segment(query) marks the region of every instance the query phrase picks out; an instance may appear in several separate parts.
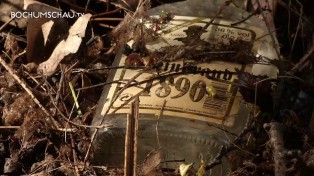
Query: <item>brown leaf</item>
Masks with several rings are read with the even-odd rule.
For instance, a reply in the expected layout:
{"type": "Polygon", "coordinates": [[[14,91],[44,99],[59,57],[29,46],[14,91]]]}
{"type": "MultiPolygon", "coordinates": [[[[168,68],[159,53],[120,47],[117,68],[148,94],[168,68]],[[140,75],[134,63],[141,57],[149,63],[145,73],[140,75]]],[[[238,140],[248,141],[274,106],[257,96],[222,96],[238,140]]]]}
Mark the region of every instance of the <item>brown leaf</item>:
{"type": "Polygon", "coordinates": [[[161,161],[161,150],[159,149],[155,150],[154,150],[149,153],[143,163],[141,170],[143,175],[147,175],[152,172],[156,170],[158,167],[161,161]]]}
{"type": "Polygon", "coordinates": [[[242,72],[236,69],[239,81],[238,84],[240,90],[239,90],[243,98],[246,102],[252,103],[258,105],[261,109],[262,110],[267,111],[271,111],[273,107],[272,97],[271,95],[272,91],[271,86],[272,88],[271,80],[267,78],[269,77],[267,76],[260,76],[262,75],[256,76],[254,75],[246,72],[242,72]],[[256,91],[256,96],[255,94],[256,91]]]}
{"type": "Polygon", "coordinates": [[[11,59],[11,63],[13,63],[15,59],[16,59],[18,54],[21,50],[16,39],[13,35],[9,34],[8,34],[5,41],[4,46],[5,49],[7,54],[9,54],[9,55],[12,60],[11,59]]]}
{"type": "Polygon", "coordinates": [[[51,55],[48,60],[40,64],[38,68],[38,71],[44,74],[49,76],[50,75],[54,72],[61,61],[64,57],[72,53],[76,53],[81,45],[82,39],[85,35],[85,31],[89,20],[91,16],[91,14],[85,14],[78,19],[69,30],[69,35],[66,40],[62,40],[56,47],[53,51],[51,55]]]}
{"type": "Polygon", "coordinates": [[[123,45],[127,42],[132,38],[133,38],[133,33],[135,28],[139,23],[137,19],[139,19],[143,17],[145,12],[149,9],[150,9],[150,0],[143,0],[142,3],[139,4],[136,11],[131,15],[126,15],[123,21],[120,22],[111,32],[111,36],[112,36],[117,39],[115,40],[118,42],[117,47],[118,48],[122,45],[123,45]]]}
{"type": "MultiPolygon", "coordinates": [[[[38,64],[48,59],[59,42],[64,38],[68,31],[69,27],[66,20],[62,18],[29,18],[27,28],[27,44],[26,53],[28,62],[34,62],[38,64]],[[43,24],[48,23],[45,25],[43,24]]],[[[24,10],[31,12],[61,12],[61,10],[51,6],[31,0],[25,0],[24,5],[24,10]]]]}

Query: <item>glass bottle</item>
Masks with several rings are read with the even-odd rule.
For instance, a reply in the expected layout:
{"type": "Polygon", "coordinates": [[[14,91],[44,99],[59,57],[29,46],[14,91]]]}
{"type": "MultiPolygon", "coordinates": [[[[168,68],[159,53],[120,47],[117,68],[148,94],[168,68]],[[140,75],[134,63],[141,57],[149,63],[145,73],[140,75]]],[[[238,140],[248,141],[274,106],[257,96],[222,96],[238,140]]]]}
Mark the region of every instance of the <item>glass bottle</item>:
{"type": "MultiPolygon", "coordinates": [[[[158,31],[160,35],[157,39],[146,43],[146,48],[150,51],[159,51],[170,46],[192,46],[191,40],[194,40],[193,53],[204,52],[204,48],[209,55],[196,61],[191,58],[169,58],[159,63],[158,72],[153,69],[139,75],[134,81],[144,82],[137,86],[132,86],[124,90],[110,108],[111,102],[127,81],[139,74],[140,70],[126,68],[111,71],[107,81],[116,83],[105,86],[92,124],[97,126],[105,115],[104,123],[114,126],[109,128],[99,130],[94,146],[95,162],[111,166],[123,166],[124,154],[124,145],[126,122],[126,115],[129,111],[129,102],[139,95],[139,108],[140,115],[139,122],[138,160],[140,164],[152,150],[161,147],[163,155],[161,168],[179,168],[182,159],[186,163],[194,163],[195,168],[199,167],[202,159],[206,164],[215,157],[221,145],[227,145],[233,138],[214,126],[218,126],[233,133],[239,133],[244,126],[249,111],[241,101],[241,97],[236,86],[237,78],[234,74],[235,68],[255,74],[267,75],[271,77],[276,77],[276,68],[270,65],[256,64],[240,64],[233,61],[236,57],[246,63],[245,59],[252,58],[243,56],[253,54],[253,59],[257,55],[264,56],[268,59],[278,59],[273,43],[266,26],[263,21],[254,16],[234,26],[232,24],[240,21],[249,14],[231,4],[224,7],[222,11],[199,38],[195,38],[195,32],[201,30],[211,19],[217,15],[218,9],[224,6],[225,0],[213,0],[209,1],[197,0],[188,0],[186,1],[163,5],[149,11],[148,15],[155,16],[170,11],[175,17],[166,24],[159,26],[162,30],[158,31]],[[183,70],[190,72],[204,71],[203,73],[187,74],[176,74],[183,70]],[[161,75],[167,75],[162,78],[155,78],[161,75]],[[158,131],[155,130],[158,120],[158,131]],[[109,108],[109,114],[105,113],[109,108]],[[162,114],[158,119],[158,114],[162,114]]],[[[222,165],[216,167],[208,173],[212,175],[225,175],[229,172],[227,163],[224,159],[222,165]]],[[[128,56],[120,52],[116,58],[112,66],[124,66],[128,56]]],[[[155,24],[147,24],[148,29],[155,24]]],[[[178,47],[177,54],[182,51],[178,47]]]]}

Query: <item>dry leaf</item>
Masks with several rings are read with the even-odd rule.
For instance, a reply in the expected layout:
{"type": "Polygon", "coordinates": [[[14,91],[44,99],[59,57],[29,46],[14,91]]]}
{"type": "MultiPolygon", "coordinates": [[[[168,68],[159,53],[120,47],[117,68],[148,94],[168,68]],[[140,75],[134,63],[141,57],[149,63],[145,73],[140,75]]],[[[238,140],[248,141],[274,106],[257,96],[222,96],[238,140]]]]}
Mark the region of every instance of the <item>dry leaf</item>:
{"type": "Polygon", "coordinates": [[[48,37],[50,33],[52,27],[54,23],[51,19],[50,21],[49,21],[45,23],[41,26],[44,39],[44,46],[45,46],[48,39],[48,37]]]}
{"type": "Polygon", "coordinates": [[[13,35],[9,34],[8,34],[5,41],[4,46],[6,53],[10,56],[11,60],[12,58],[11,63],[13,63],[18,53],[21,50],[16,39],[13,35]]]}
{"type": "Polygon", "coordinates": [[[59,64],[64,57],[72,53],[76,53],[80,46],[82,41],[82,37],[86,36],[85,35],[85,31],[89,20],[91,16],[91,14],[85,14],[78,19],[69,30],[69,35],[66,40],[62,40],[56,47],[48,60],[40,64],[38,68],[38,71],[48,76],[52,74],[56,69],[59,64]]]}
{"type": "MultiPolygon", "coordinates": [[[[29,18],[27,26],[27,44],[26,53],[28,62],[34,62],[38,64],[48,59],[59,42],[67,36],[65,36],[69,30],[69,26],[66,20],[62,18],[29,18]],[[52,23],[48,21],[53,21],[53,25],[52,23]]],[[[61,12],[61,10],[49,5],[41,3],[36,1],[30,0],[24,0],[24,9],[29,12],[61,12]]]]}
{"type": "Polygon", "coordinates": [[[144,161],[141,169],[142,173],[142,175],[147,175],[153,171],[156,170],[159,165],[161,161],[161,151],[159,148],[158,150],[154,150],[150,152],[144,161]]]}
{"type": "Polygon", "coordinates": [[[239,90],[244,100],[247,102],[255,104],[259,106],[261,110],[268,112],[272,110],[273,106],[273,102],[271,94],[272,92],[272,84],[270,79],[266,76],[260,76],[262,75],[256,76],[254,75],[249,73],[240,71],[236,69],[236,70],[238,77],[238,82],[239,90]]]}
{"type": "Polygon", "coordinates": [[[76,35],[80,37],[85,37],[85,33],[87,25],[89,20],[92,15],[90,14],[86,14],[84,15],[77,20],[70,29],[69,32],[69,36],[74,36],[76,35]]]}
{"type": "Polygon", "coordinates": [[[188,171],[194,163],[191,163],[187,165],[186,164],[182,164],[179,166],[180,176],[186,176],[188,171]]]}

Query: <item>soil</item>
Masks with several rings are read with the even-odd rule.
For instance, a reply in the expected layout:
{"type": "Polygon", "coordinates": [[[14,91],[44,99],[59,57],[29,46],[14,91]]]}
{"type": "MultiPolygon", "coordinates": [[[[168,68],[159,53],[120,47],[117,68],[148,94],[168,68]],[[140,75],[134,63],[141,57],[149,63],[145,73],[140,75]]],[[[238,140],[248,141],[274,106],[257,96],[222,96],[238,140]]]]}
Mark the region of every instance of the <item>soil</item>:
{"type": "MultiPolygon", "coordinates": [[[[25,27],[19,27],[0,22],[0,60],[0,175],[124,175],[124,169],[107,166],[98,166],[93,161],[91,130],[91,123],[109,71],[113,69],[111,65],[120,49],[124,48],[124,54],[129,55],[126,67],[158,68],[158,58],[175,59],[182,56],[178,51],[184,50],[185,57],[197,58],[201,62],[208,62],[230,58],[227,62],[235,62],[243,64],[255,63],[257,58],[247,49],[250,43],[236,41],[231,45],[221,45],[219,49],[204,41],[192,42],[190,48],[174,47],[165,48],[149,54],[141,39],[142,35],[148,35],[150,40],[157,36],[153,29],[144,34],[134,24],[134,19],[127,17],[127,13],[135,12],[134,18],[144,18],[143,13],[147,7],[136,8],[138,0],[122,1],[82,1],[78,2],[62,0],[45,2],[68,13],[71,9],[84,13],[85,8],[93,15],[89,20],[82,42],[78,50],[65,56],[53,73],[49,76],[37,71],[38,66],[52,55],[53,50],[60,41],[68,37],[68,33],[52,33],[47,36],[47,41],[37,41],[46,38],[25,27]],[[222,52],[226,50],[238,50],[236,54],[213,55],[207,53],[211,51],[222,52]],[[134,39],[136,43],[132,46],[125,45],[129,39],[134,39]]],[[[310,0],[288,1],[275,1],[276,7],[263,6],[264,0],[253,0],[261,2],[261,9],[253,5],[247,6],[247,10],[250,14],[263,16],[265,12],[274,14],[272,21],[266,20],[275,27],[280,47],[280,59],[268,62],[278,67],[278,79],[271,79],[265,76],[256,76],[239,70],[235,73],[239,78],[238,86],[244,102],[251,110],[246,126],[229,145],[224,146],[211,163],[204,163],[198,168],[187,166],[188,170],[185,175],[206,175],[206,171],[220,164],[222,158],[226,158],[231,168],[231,175],[311,175],[314,171],[314,105],[314,72],[313,68],[314,48],[313,44],[314,16],[313,12],[314,2],[310,0]]],[[[158,167],[161,161],[159,152],[154,150],[140,167],[149,175],[180,175],[181,169],[170,169],[158,167]]],[[[168,0],[152,0],[152,8],[161,4],[176,2],[168,0]]],[[[169,13],[158,19],[160,23],[166,23],[173,16],[169,13]]],[[[43,23],[39,21],[32,21],[32,28],[40,29],[43,23]]],[[[71,26],[75,23],[76,18],[63,21],[71,26]]],[[[200,40],[192,37],[183,40],[200,40]]],[[[203,29],[195,29],[197,33],[203,29]]]]}

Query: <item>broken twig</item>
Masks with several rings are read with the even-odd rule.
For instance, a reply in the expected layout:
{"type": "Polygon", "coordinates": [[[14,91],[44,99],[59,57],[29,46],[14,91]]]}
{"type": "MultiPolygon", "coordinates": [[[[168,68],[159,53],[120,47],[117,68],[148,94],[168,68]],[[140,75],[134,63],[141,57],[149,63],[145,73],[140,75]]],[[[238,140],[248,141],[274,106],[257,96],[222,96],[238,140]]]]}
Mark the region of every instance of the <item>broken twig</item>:
{"type": "Polygon", "coordinates": [[[58,122],[54,119],[48,110],[46,109],[45,108],[35,96],[31,90],[23,80],[16,74],[15,74],[13,69],[8,65],[6,63],[2,58],[1,56],[0,58],[0,62],[1,64],[9,73],[21,86],[30,96],[39,107],[47,116],[48,117],[47,121],[51,121],[55,129],[60,129],[59,126],[58,122]]]}
{"type": "Polygon", "coordinates": [[[287,171],[286,162],[285,156],[286,150],[284,147],[284,142],[283,137],[284,127],[283,125],[276,122],[272,122],[268,124],[263,125],[265,126],[263,127],[267,130],[270,137],[270,141],[273,149],[273,154],[275,169],[275,175],[278,176],[285,176],[287,171]]]}
{"type": "Polygon", "coordinates": [[[137,175],[137,145],[138,137],[137,139],[138,128],[139,108],[139,99],[138,97],[131,103],[130,110],[131,110],[130,114],[127,114],[127,125],[126,129],[125,146],[124,171],[124,176],[128,176],[137,175]]]}

